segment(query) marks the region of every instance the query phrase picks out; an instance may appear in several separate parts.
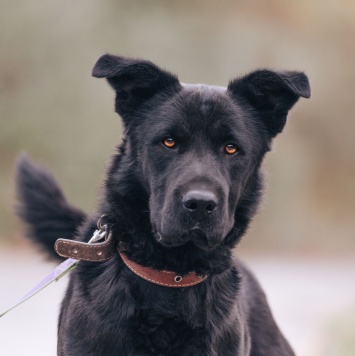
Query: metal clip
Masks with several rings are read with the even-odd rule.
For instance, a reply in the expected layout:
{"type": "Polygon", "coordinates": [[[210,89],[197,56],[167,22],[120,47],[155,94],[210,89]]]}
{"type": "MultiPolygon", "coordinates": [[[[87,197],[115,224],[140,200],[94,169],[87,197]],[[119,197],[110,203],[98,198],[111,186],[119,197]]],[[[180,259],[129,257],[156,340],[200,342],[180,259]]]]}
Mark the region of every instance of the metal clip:
{"type": "Polygon", "coordinates": [[[97,223],[97,225],[98,229],[94,231],[93,235],[89,241],[88,243],[94,243],[107,238],[106,237],[106,236],[108,232],[108,228],[107,224],[102,224],[102,221],[105,216],[106,215],[102,215],[99,219],[97,223]]]}
{"type": "Polygon", "coordinates": [[[107,234],[107,231],[105,230],[95,230],[92,237],[91,238],[88,243],[94,243],[99,241],[105,238],[107,234]]]}

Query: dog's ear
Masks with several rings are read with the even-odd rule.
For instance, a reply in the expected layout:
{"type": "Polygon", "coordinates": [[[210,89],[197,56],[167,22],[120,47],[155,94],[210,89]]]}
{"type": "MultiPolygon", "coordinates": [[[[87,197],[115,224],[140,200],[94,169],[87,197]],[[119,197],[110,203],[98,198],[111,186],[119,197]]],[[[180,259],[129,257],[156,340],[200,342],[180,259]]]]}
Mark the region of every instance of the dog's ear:
{"type": "Polygon", "coordinates": [[[258,70],[242,78],[233,80],[229,84],[228,89],[232,94],[232,96],[246,101],[256,109],[261,115],[262,120],[271,138],[272,138],[282,131],[285,124],[288,112],[300,97],[310,98],[310,88],[307,76],[301,72],[290,71],[278,72],[267,70],[258,70]]]}
{"type": "Polygon", "coordinates": [[[162,70],[152,63],[148,61],[134,59],[106,54],[99,58],[94,67],[92,73],[93,77],[101,78],[105,77],[116,92],[116,111],[123,117],[134,112],[141,104],[163,90],[170,89],[177,89],[181,86],[176,76],[162,70]]]}

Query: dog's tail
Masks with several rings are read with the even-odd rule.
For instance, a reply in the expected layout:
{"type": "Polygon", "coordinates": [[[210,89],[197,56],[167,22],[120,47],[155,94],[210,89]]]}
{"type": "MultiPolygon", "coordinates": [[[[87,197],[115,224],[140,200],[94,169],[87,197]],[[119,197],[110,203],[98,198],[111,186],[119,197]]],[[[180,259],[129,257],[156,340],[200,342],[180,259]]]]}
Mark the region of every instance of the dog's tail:
{"type": "Polygon", "coordinates": [[[76,208],[69,205],[63,193],[58,184],[50,172],[43,168],[36,165],[28,159],[25,155],[21,155],[17,161],[17,195],[19,202],[17,209],[17,213],[27,225],[26,235],[34,242],[38,244],[52,257],[59,258],[54,249],[54,243],[59,238],[73,239],[77,229],[81,224],[87,215],[76,208]]]}

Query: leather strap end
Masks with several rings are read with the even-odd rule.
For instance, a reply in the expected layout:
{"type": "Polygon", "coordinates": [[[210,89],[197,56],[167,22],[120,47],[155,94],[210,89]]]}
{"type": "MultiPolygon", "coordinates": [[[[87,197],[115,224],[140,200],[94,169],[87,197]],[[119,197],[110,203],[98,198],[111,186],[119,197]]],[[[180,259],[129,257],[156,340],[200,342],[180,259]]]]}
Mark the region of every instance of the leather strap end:
{"type": "Polygon", "coordinates": [[[83,242],[76,241],[65,239],[58,239],[55,244],[55,250],[58,255],[65,258],[72,258],[78,260],[88,261],[95,262],[102,262],[108,260],[113,257],[115,253],[114,242],[110,239],[100,243],[91,244],[83,242]]]}

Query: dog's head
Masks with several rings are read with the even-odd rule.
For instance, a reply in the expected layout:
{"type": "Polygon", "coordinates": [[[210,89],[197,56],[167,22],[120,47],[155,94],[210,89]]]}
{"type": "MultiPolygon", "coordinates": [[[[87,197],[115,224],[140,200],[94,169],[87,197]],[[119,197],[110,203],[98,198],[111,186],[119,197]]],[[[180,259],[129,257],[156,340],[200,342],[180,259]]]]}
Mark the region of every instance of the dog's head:
{"type": "Polygon", "coordinates": [[[202,85],[181,84],[175,76],[146,61],[108,55],[103,55],[93,68],[93,76],[106,78],[116,92],[115,110],[122,116],[125,127],[126,178],[134,180],[149,199],[150,222],[157,241],[167,247],[179,246],[191,241],[201,249],[211,249],[223,243],[233,244],[246,227],[257,202],[260,188],[259,168],[264,154],[270,149],[271,141],[284,127],[288,112],[300,97],[310,97],[310,90],[307,77],[301,72],[276,72],[268,70],[259,70],[230,82],[227,88],[202,85]]]}

